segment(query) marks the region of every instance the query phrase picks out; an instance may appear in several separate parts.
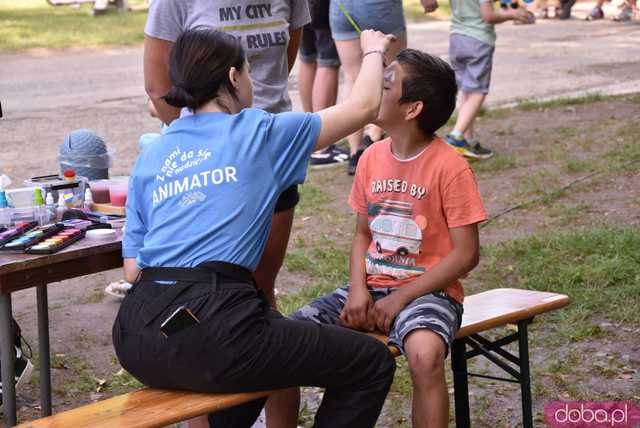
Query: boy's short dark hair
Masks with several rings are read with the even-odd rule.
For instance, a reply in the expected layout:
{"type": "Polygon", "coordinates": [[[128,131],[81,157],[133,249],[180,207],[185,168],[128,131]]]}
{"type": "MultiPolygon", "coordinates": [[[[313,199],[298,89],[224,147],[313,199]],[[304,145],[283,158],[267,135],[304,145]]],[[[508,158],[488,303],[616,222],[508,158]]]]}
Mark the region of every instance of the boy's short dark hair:
{"type": "Polygon", "coordinates": [[[422,111],[417,118],[417,123],[420,130],[430,137],[434,135],[436,131],[448,121],[456,106],[457,86],[454,71],[447,62],[437,57],[415,49],[405,49],[398,54],[396,59],[403,69],[406,75],[402,83],[402,93],[399,103],[422,101],[423,105],[422,111]]]}

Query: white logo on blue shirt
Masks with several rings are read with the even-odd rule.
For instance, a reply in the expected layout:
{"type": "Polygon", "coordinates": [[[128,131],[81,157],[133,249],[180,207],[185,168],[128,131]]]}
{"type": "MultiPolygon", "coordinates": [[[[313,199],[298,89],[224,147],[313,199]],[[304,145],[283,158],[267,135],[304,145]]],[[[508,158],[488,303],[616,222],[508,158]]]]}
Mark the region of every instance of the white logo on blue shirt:
{"type": "Polygon", "coordinates": [[[181,150],[179,146],[176,147],[165,160],[161,169],[161,174],[156,175],[156,180],[165,181],[165,178],[175,176],[186,170],[197,166],[201,164],[212,156],[212,154],[209,149],[200,149],[196,152],[193,150],[185,152],[181,150]]]}

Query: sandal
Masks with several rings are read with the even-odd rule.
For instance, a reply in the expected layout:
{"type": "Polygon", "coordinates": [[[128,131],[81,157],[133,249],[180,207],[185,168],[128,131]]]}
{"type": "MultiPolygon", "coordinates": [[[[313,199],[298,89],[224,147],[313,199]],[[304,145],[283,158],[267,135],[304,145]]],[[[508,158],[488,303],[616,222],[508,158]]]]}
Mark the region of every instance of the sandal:
{"type": "Polygon", "coordinates": [[[118,298],[124,298],[129,290],[131,289],[132,285],[124,280],[120,280],[109,284],[105,289],[105,293],[118,298]]]}

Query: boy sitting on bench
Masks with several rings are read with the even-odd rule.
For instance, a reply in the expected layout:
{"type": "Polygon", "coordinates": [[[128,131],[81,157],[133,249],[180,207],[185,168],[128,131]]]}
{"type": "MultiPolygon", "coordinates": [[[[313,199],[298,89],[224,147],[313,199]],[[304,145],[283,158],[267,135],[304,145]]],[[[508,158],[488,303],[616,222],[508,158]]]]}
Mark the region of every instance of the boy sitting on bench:
{"type": "Polygon", "coordinates": [[[479,258],[478,223],[487,219],[473,173],[466,160],[434,133],[448,120],[455,107],[457,88],[454,72],[443,60],[413,49],[405,49],[385,71],[383,98],[377,122],[391,137],[367,148],[360,160],[348,202],[358,215],[351,253],[350,284],[316,300],[292,315],[293,319],[340,325],[364,331],[381,330],[389,335],[389,342],[399,348],[407,358],[413,381],[413,427],[446,427],[448,423],[448,396],[444,372],[444,361],[461,322],[463,290],[458,280],[476,266],[479,258]]]}

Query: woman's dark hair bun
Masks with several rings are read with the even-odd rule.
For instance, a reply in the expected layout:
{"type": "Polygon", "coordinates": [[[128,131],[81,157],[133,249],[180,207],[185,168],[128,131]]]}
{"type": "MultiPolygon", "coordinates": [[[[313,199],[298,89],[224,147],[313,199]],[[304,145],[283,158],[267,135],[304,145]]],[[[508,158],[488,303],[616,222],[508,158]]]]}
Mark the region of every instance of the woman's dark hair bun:
{"type": "Polygon", "coordinates": [[[239,41],[232,35],[204,27],[188,30],[180,35],[171,51],[169,62],[169,75],[172,87],[163,98],[168,104],[178,108],[187,107],[192,110],[196,110],[215,98],[219,95],[220,90],[224,90],[233,97],[237,97],[235,88],[229,79],[229,68],[234,67],[242,73],[245,60],[245,53],[239,41]]]}
{"type": "Polygon", "coordinates": [[[195,99],[184,89],[176,86],[172,86],[171,88],[163,98],[168,104],[174,107],[178,108],[182,108],[186,107],[190,108],[197,104],[195,99]]]}

